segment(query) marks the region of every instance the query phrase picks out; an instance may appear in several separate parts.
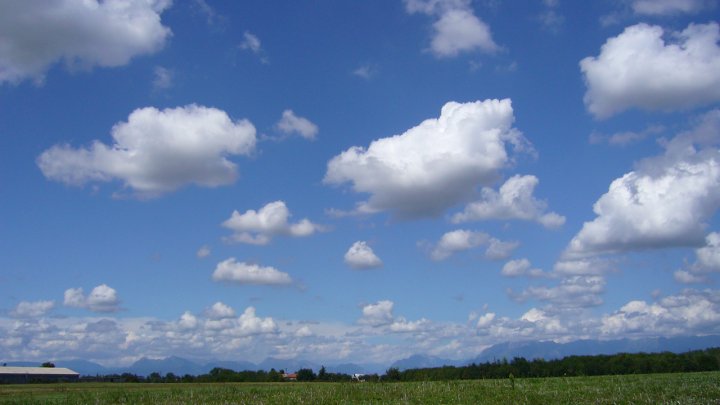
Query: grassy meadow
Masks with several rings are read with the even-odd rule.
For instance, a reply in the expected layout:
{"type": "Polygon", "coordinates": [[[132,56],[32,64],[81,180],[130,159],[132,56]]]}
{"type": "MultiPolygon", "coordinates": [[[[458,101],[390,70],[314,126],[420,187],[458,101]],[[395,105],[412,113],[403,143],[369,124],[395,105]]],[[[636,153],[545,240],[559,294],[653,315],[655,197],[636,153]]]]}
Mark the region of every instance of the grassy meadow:
{"type": "Polygon", "coordinates": [[[620,403],[651,404],[720,404],[720,372],[611,376],[539,378],[480,380],[384,383],[186,383],[164,384],[128,383],[87,383],[20,385],[0,385],[0,403],[25,404],[289,404],[381,404],[385,403],[428,404],[546,404],[553,403],[576,404],[616,404],[620,403]]]}

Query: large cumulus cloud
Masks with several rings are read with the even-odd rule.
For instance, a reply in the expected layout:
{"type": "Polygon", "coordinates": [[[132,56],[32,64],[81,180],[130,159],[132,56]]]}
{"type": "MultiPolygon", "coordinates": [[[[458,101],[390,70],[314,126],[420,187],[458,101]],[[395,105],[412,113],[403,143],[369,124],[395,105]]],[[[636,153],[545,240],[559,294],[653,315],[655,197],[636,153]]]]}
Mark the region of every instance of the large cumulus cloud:
{"type": "Polygon", "coordinates": [[[48,69],[54,64],[61,61],[73,68],[90,68],[94,66],[113,67],[125,65],[135,56],[155,52],[162,48],[171,34],[170,29],[162,25],[159,15],[172,4],[170,0],[108,0],[104,1],[88,0],[25,0],[27,1],[0,1],[0,84],[4,82],[16,83],[26,79],[33,79],[37,82],[42,82],[48,69]]]}
{"type": "Polygon", "coordinates": [[[647,110],[677,110],[720,101],[720,29],[716,22],[705,24],[691,24],[680,33],[666,33],[663,28],[642,23],[626,28],[619,36],[608,39],[601,49],[600,55],[583,59],[580,64],[587,86],[585,102],[589,111],[598,118],[605,118],[631,108],[639,108],[647,110]]]}
{"type": "Polygon", "coordinates": [[[500,177],[499,171],[512,163],[508,150],[509,145],[518,150],[529,150],[529,144],[518,130],[512,127],[514,119],[511,100],[505,99],[480,101],[465,103],[449,102],[443,106],[439,118],[426,120],[402,134],[376,140],[367,147],[354,146],[331,159],[328,164],[324,182],[330,184],[352,183],[353,191],[370,194],[369,200],[359,204],[357,210],[363,212],[390,211],[397,216],[408,218],[438,215],[448,208],[469,198],[477,185],[489,185],[500,177]]]}
{"type": "Polygon", "coordinates": [[[707,223],[720,206],[720,151],[714,146],[720,139],[720,111],[716,110],[704,115],[694,130],[679,135],[666,143],[664,154],[646,159],[638,163],[636,169],[613,181],[608,190],[594,205],[593,209],[598,217],[585,223],[580,231],[571,241],[565,253],[566,258],[586,257],[600,254],[666,247],[698,246],[703,243],[707,223]]]}
{"type": "Polygon", "coordinates": [[[49,179],[72,185],[115,180],[121,181],[137,195],[147,197],[160,195],[190,184],[208,187],[232,184],[238,176],[236,164],[229,160],[229,156],[251,154],[257,141],[255,127],[247,120],[234,121],[222,110],[192,104],[187,106],[160,110],[152,107],[140,108],[131,113],[127,121],[116,124],[112,129],[113,142],[110,146],[96,140],[89,148],[77,148],[67,145],[56,145],[45,151],[38,157],[37,162],[44,175],[49,179]]]}

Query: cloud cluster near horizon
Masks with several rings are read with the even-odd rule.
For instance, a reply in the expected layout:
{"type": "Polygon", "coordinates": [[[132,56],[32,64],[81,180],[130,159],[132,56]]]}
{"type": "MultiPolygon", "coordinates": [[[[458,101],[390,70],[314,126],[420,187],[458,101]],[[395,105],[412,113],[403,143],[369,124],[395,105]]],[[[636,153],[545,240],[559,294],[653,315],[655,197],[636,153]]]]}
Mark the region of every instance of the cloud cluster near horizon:
{"type": "MultiPolygon", "coordinates": [[[[373,124],[354,133],[344,120],[307,105],[286,109],[287,101],[259,95],[237,103],[218,97],[222,108],[163,98],[182,87],[179,66],[150,59],[146,91],[154,97],[118,113],[127,120],[105,122],[107,139],[94,132],[87,144],[69,144],[75,140],[48,142],[33,150],[32,157],[45,179],[75,187],[109,185],[114,195],[141,201],[112,201],[133,204],[144,219],[178,207],[192,213],[221,200],[222,208],[204,209],[215,217],[199,216],[183,232],[201,228],[201,222],[218,234],[196,234],[187,253],[204,273],[185,273],[173,260],[172,277],[200,280],[211,293],[207,301],[174,311],[168,318],[151,311],[144,315],[137,297],[129,298],[106,284],[97,285],[88,292],[72,283],[62,296],[14,296],[0,318],[0,354],[12,359],[83,358],[124,363],[146,355],[308,358],[330,361],[388,361],[421,352],[446,358],[468,358],[497,341],[677,336],[720,333],[720,292],[711,288],[720,272],[720,234],[716,228],[720,208],[720,25],[717,22],[666,24],[661,18],[696,15],[717,6],[706,0],[624,0],[625,18],[657,18],[653,24],[635,22],[572,56],[579,92],[572,96],[588,122],[599,127],[589,141],[597,151],[606,145],[623,146],[623,166],[598,174],[605,184],[592,195],[568,202],[562,198],[584,186],[546,177],[559,167],[535,166],[543,160],[534,148],[573,145],[565,139],[542,137],[553,133],[542,121],[556,121],[576,129],[583,118],[544,116],[532,103],[546,103],[514,88],[503,91],[514,98],[476,99],[451,87],[437,92],[437,98],[420,98],[402,107],[426,109],[411,120],[382,121],[395,113],[373,116],[361,108],[382,102],[381,88],[401,76],[390,63],[344,61],[341,73],[367,80],[353,80],[353,86],[366,86],[367,100],[345,111],[373,124]],[[626,292],[631,298],[610,297],[619,288],[613,275],[633,271],[629,258],[685,252],[684,263],[659,266],[648,271],[662,279],[665,290],[626,292]],[[426,308],[405,293],[408,283],[436,282],[438,288],[469,289],[457,294],[453,306],[474,294],[457,321],[457,310],[445,308],[428,317],[426,308]],[[296,300],[309,307],[302,316],[283,316],[296,300]],[[261,120],[234,118],[235,108],[245,108],[261,120]],[[339,298],[336,291],[357,283],[357,291],[339,298]],[[498,290],[493,294],[476,294],[479,285],[498,290]],[[227,298],[244,299],[253,304],[238,305],[227,298]],[[310,111],[313,121],[296,113],[310,111]]],[[[44,10],[35,3],[0,4],[0,85],[24,95],[21,83],[53,80],[59,63],[83,77],[97,67],[119,67],[167,47],[173,32],[160,20],[172,1],[167,0],[56,1],[44,10]]],[[[398,0],[398,11],[406,20],[431,21],[419,40],[427,42],[425,51],[415,50],[423,62],[444,66],[455,78],[457,64],[470,65],[473,75],[484,64],[495,64],[496,74],[518,75],[517,63],[507,59],[520,49],[508,49],[489,12],[493,6],[468,0],[398,0]],[[493,62],[466,59],[480,55],[493,62]]],[[[255,67],[270,68],[265,47],[282,49],[282,38],[241,28],[232,40],[234,58],[239,50],[255,67]]],[[[546,29],[541,35],[558,35],[567,27],[559,0],[545,0],[528,14],[546,29]]],[[[210,23],[220,17],[205,1],[197,2],[210,23]]],[[[573,155],[565,169],[586,170],[573,155]]],[[[87,265],[82,276],[109,274],[87,265]]],[[[456,292],[441,289],[432,306],[456,292]]],[[[137,220],[145,231],[155,225],[153,220],[137,220]]]]}

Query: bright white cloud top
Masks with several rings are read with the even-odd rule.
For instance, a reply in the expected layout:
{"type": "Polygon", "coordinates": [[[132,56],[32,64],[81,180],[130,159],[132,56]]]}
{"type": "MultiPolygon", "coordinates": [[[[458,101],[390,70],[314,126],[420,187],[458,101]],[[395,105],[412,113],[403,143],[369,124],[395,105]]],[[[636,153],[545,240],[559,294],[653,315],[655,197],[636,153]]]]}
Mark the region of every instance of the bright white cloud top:
{"type": "Polygon", "coordinates": [[[358,323],[367,324],[373,326],[379,326],[391,323],[394,317],[392,313],[394,304],[391,300],[381,300],[374,304],[365,305],[362,309],[362,316],[358,323]]]}
{"type": "Polygon", "coordinates": [[[717,111],[708,114],[695,130],[679,135],[668,143],[664,154],[641,161],[636,169],[613,181],[608,190],[594,205],[593,209],[597,216],[593,221],[586,222],[579,233],[572,239],[566,252],[567,258],[636,250],[699,245],[703,240],[708,221],[720,207],[720,150],[707,144],[720,142],[717,134],[720,127],[717,111]]]}
{"type": "Polygon", "coordinates": [[[707,274],[715,272],[720,272],[720,234],[713,232],[705,237],[706,245],[695,250],[696,261],[685,269],[676,270],[673,277],[679,282],[686,284],[695,284],[708,283],[710,279],[707,274]]]}
{"type": "Polygon", "coordinates": [[[383,263],[379,257],[374,252],[370,246],[364,241],[356,241],[347,251],[344,256],[344,260],[346,264],[354,269],[369,269],[381,267],[383,263]]]}
{"type": "Polygon", "coordinates": [[[493,41],[489,26],[474,14],[469,0],[405,0],[406,9],[408,13],[422,13],[432,16],[437,19],[433,24],[433,35],[430,46],[430,51],[437,57],[443,58],[456,56],[464,52],[469,52],[477,50],[490,53],[494,52],[499,49],[498,45],[493,41]]]}
{"type": "Polygon", "coordinates": [[[17,83],[26,79],[32,79],[39,83],[43,82],[47,71],[54,63],[63,62],[69,69],[89,69],[95,66],[106,67],[116,67],[128,64],[133,57],[156,52],[163,48],[167,40],[172,34],[170,29],[161,23],[161,13],[171,5],[170,0],[113,0],[100,2],[90,1],[61,0],[50,2],[37,2],[31,1],[5,2],[0,7],[0,35],[3,39],[3,44],[0,48],[0,83],[5,82],[17,83]]]}
{"type": "Polygon", "coordinates": [[[313,223],[307,219],[303,219],[296,223],[289,223],[288,221],[291,215],[289,210],[283,201],[275,201],[267,204],[258,210],[249,210],[242,214],[237,211],[233,211],[232,216],[221,225],[236,232],[230,238],[232,241],[251,244],[262,245],[269,243],[274,236],[281,235],[296,237],[302,237],[309,236],[321,230],[321,226],[313,223]]]}
{"type": "Polygon", "coordinates": [[[372,194],[368,201],[360,203],[357,211],[369,213],[388,210],[400,217],[436,216],[448,208],[470,197],[475,186],[489,184],[499,176],[499,171],[510,164],[508,147],[523,150],[528,147],[522,134],[512,126],[514,118],[510,99],[480,101],[469,103],[450,102],[443,105],[439,119],[429,119],[399,135],[373,141],[368,148],[355,146],[334,157],[328,164],[324,182],[330,184],[352,183],[355,192],[372,194]]]}
{"type": "Polygon", "coordinates": [[[515,175],[506,181],[497,192],[490,188],[484,187],[481,192],[481,200],[468,204],[462,213],[455,214],[452,218],[452,222],[457,223],[472,221],[496,219],[516,219],[536,221],[548,228],[556,228],[565,224],[565,217],[553,212],[546,213],[547,203],[537,199],[532,195],[539,181],[536,176],[528,175],[523,176],[515,175]]]}
{"type": "Polygon", "coordinates": [[[55,307],[54,301],[34,301],[36,302],[21,301],[16,307],[15,309],[10,312],[11,316],[19,318],[29,318],[38,317],[42,316],[46,314],[55,307]]]}
{"type": "Polygon", "coordinates": [[[72,185],[82,185],[86,183],[118,180],[141,196],[157,196],[190,184],[208,187],[214,187],[233,183],[238,177],[237,165],[226,157],[236,155],[248,155],[253,151],[256,140],[254,126],[247,120],[232,121],[225,111],[193,104],[187,106],[161,110],[151,107],[139,109],[130,114],[127,121],[116,124],[112,129],[113,144],[109,146],[98,141],[94,142],[91,147],[76,149],[68,145],[57,145],[43,152],[37,159],[38,165],[47,178],[72,185]]]}
{"type": "Polygon", "coordinates": [[[205,311],[205,316],[210,319],[220,319],[231,318],[235,316],[235,312],[233,308],[221,302],[216,302],[210,307],[205,311]]]}
{"type": "Polygon", "coordinates": [[[239,262],[234,258],[229,258],[219,263],[212,275],[213,281],[227,282],[239,284],[272,285],[283,285],[293,283],[291,278],[288,274],[269,266],[265,267],[260,265],[243,262],[239,262]]]}
{"type": "Polygon", "coordinates": [[[68,307],[83,308],[95,312],[117,312],[119,309],[119,299],[116,290],[104,284],[93,288],[89,295],[85,296],[82,288],[71,288],[65,291],[64,296],[64,305],[68,307]]]}
{"type": "Polygon", "coordinates": [[[503,265],[501,272],[502,276],[513,277],[527,276],[530,277],[542,277],[546,275],[541,269],[533,268],[530,261],[526,258],[509,261],[503,265]]]}
{"type": "Polygon", "coordinates": [[[431,250],[430,255],[433,260],[438,261],[444,260],[457,253],[483,246],[487,246],[485,253],[485,257],[492,260],[498,260],[505,259],[510,256],[513,250],[518,247],[518,243],[510,241],[502,241],[492,237],[485,233],[460,229],[444,233],[440,239],[431,250]]]}
{"type": "Polygon", "coordinates": [[[639,108],[649,110],[670,110],[683,109],[720,101],[720,28],[716,22],[705,24],[692,24],[679,33],[664,32],[663,27],[639,24],[626,28],[623,33],[610,39],[603,45],[599,56],[586,58],[579,62],[588,88],[585,96],[585,102],[589,111],[598,118],[605,118],[631,108],[639,108]],[[663,37],[672,38],[666,41],[663,37]]]}

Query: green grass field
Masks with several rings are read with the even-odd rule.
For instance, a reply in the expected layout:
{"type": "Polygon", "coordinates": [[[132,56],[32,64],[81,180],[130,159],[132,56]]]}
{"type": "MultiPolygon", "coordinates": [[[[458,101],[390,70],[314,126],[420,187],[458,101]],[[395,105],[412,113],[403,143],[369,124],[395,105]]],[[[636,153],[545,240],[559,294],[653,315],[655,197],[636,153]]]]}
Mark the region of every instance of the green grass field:
{"type": "Polygon", "coordinates": [[[581,403],[604,404],[640,403],[647,404],[720,404],[720,372],[697,373],[586,377],[515,379],[513,388],[510,379],[437,382],[365,383],[276,383],[174,384],[86,383],[27,385],[0,385],[0,403],[29,404],[321,404],[347,404],[351,403],[366,404],[396,403],[419,404],[518,404],[581,403]]]}

